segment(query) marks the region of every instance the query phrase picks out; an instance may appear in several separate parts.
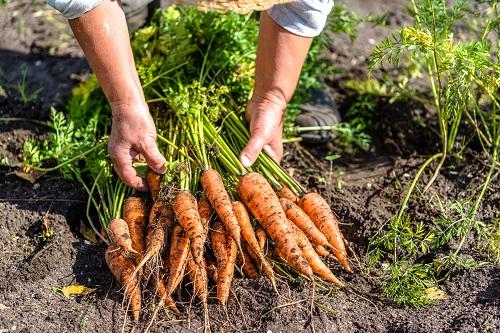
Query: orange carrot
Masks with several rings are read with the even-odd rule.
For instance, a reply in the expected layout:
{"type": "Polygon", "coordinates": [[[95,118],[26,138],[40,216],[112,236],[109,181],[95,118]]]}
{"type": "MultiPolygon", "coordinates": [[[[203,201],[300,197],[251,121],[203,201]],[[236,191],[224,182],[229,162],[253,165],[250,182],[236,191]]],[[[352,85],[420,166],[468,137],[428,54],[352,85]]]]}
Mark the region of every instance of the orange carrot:
{"type": "Polygon", "coordinates": [[[132,241],[130,237],[130,234],[127,223],[123,219],[115,218],[110,222],[109,227],[109,232],[111,240],[114,244],[121,246],[125,251],[135,254],[139,253],[132,248],[132,241]]]}
{"type": "Polygon", "coordinates": [[[146,234],[146,251],[137,266],[136,270],[140,271],[147,262],[156,257],[160,256],[161,251],[165,245],[168,233],[172,229],[175,222],[174,219],[174,213],[172,207],[168,203],[160,199],[156,201],[151,209],[146,234]]]}
{"type": "Polygon", "coordinates": [[[185,231],[191,243],[191,252],[195,261],[198,265],[202,265],[204,246],[206,236],[204,228],[199,214],[196,200],[190,192],[186,191],[182,191],[174,198],[173,208],[179,224],[180,224],[185,231]]]}
{"type": "Polygon", "coordinates": [[[208,235],[208,231],[210,219],[212,215],[212,208],[208,200],[204,199],[202,199],[198,201],[198,210],[204,230],[205,230],[205,234],[208,235]]]}
{"type": "Polygon", "coordinates": [[[263,252],[264,254],[266,250],[265,248],[267,237],[267,235],[265,231],[262,227],[258,227],[255,232],[256,237],[260,248],[263,252]]]}
{"type": "Polygon", "coordinates": [[[218,275],[216,263],[213,262],[207,259],[206,262],[207,267],[206,265],[207,274],[210,279],[216,283],[217,283],[218,277],[218,275]]]}
{"type": "Polygon", "coordinates": [[[251,250],[246,241],[243,241],[243,252],[239,252],[237,253],[238,257],[238,259],[242,265],[241,268],[244,274],[247,278],[253,279],[257,279],[260,275],[257,268],[253,262],[253,260],[249,253],[250,253],[251,250]]]}
{"type": "Polygon", "coordinates": [[[230,292],[230,288],[233,278],[237,252],[236,243],[230,234],[225,230],[224,225],[219,222],[216,222],[211,233],[211,243],[213,251],[217,261],[217,270],[218,274],[217,283],[217,298],[225,308],[230,292]]]}
{"type": "Polygon", "coordinates": [[[268,262],[265,257],[260,247],[250,221],[250,217],[245,207],[242,203],[238,201],[233,201],[233,209],[234,211],[241,229],[241,233],[248,246],[250,249],[249,253],[255,255],[255,259],[258,265],[262,270],[265,275],[269,278],[272,284],[274,289],[277,290],[276,285],[274,274],[272,267],[268,262]]]}
{"type": "Polygon", "coordinates": [[[294,235],[299,247],[313,270],[319,277],[325,281],[333,283],[342,288],[344,285],[331,271],[324,263],[320,258],[316,252],[314,248],[307,238],[307,236],[296,226],[291,222],[289,222],[290,226],[294,231],[294,235]]]}
{"type": "Polygon", "coordinates": [[[146,172],[146,180],[148,184],[151,194],[153,202],[157,200],[161,187],[162,175],[159,174],[150,169],[146,172]]]}
{"type": "Polygon", "coordinates": [[[285,198],[281,198],[280,202],[283,208],[288,219],[303,231],[310,240],[314,244],[330,247],[328,240],[324,234],[318,229],[307,214],[298,206],[289,200],[285,198]]]}
{"type": "Polygon", "coordinates": [[[299,196],[298,198],[291,189],[286,185],[282,183],[280,183],[281,187],[278,193],[277,193],[279,198],[285,198],[289,200],[294,203],[297,203],[299,200],[299,196]]]}
{"type": "Polygon", "coordinates": [[[253,172],[242,176],[237,186],[237,192],[239,197],[275,243],[277,248],[285,257],[287,262],[298,271],[312,279],[313,274],[312,270],[307,261],[304,257],[293,236],[293,231],[289,226],[288,221],[278,198],[272,188],[264,177],[257,173],[253,172]]]}
{"type": "Polygon", "coordinates": [[[303,196],[299,202],[299,206],[311,219],[316,226],[326,237],[329,243],[332,247],[332,251],[339,262],[348,272],[352,272],[347,259],[347,253],[345,248],[343,236],[339,228],[338,222],[328,204],[319,194],[311,192],[303,196]]]}
{"type": "Polygon", "coordinates": [[[209,328],[208,317],[208,306],[207,302],[208,296],[208,280],[206,268],[206,262],[204,257],[201,265],[197,265],[190,254],[187,261],[188,275],[193,285],[193,290],[195,295],[199,298],[203,305],[204,313],[205,329],[209,328]]]}
{"type": "Polygon", "coordinates": [[[318,255],[325,257],[330,257],[332,255],[326,248],[321,245],[314,245],[316,251],[318,255]]]}
{"type": "Polygon", "coordinates": [[[207,301],[208,297],[208,280],[206,268],[206,262],[204,257],[201,265],[197,265],[194,261],[191,254],[187,261],[187,269],[190,280],[192,282],[193,286],[194,293],[201,301],[204,305],[207,301]]]}
{"type": "Polygon", "coordinates": [[[166,286],[167,292],[166,294],[169,296],[173,293],[181,281],[184,275],[185,267],[186,269],[187,259],[189,254],[190,242],[183,229],[180,225],[176,225],[173,230],[171,241],[170,250],[170,256],[169,273],[166,286]]]}
{"type": "Polygon", "coordinates": [[[141,255],[137,255],[135,259],[137,264],[141,261],[141,257],[144,252],[145,248],[146,215],[147,208],[145,202],[141,198],[137,197],[129,197],[124,201],[123,206],[123,218],[127,223],[130,232],[130,236],[132,241],[132,247],[141,255]]]}
{"type": "Polygon", "coordinates": [[[109,268],[113,275],[120,284],[125,287],[124,292],[127,297],[128,298],[134,321],[138,321],[141,308],[141,293],[138,278],[131,278],[135,269],[135,265],[133,261],[125,256],[118,245],[112,244],[105,250],[105,260],[109,268]]]}
{"type": "Polygon", "coordinates": [[[231,199],[225,188],[221,177],[219,173],[211,168],[203,171],[200,177],[200,181],[207,197],[213,207],[224,225],[237,244],[238,248],[241,250],[240,234],[240,228],[231,201],[231,199]]]}

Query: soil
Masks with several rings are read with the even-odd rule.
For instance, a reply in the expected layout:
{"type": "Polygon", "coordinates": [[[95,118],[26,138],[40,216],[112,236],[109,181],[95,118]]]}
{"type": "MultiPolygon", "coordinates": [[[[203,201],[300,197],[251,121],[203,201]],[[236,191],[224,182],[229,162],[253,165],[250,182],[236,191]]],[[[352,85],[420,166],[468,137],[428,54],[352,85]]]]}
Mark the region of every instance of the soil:
{"type": "MultiPolygon", "coordinates": [[[[121,294],[103,260],[104,247],[84,239],[80,226],[85,222],[86,196],[78,186],[53,174],[46,175],[33,184],[19,178],[12,172],[21,164],[23,143],[27,138],[43,138],[48,128],[31,120],[46,120],[51,105],[60,106],[69,95],[72,87],[88,74],[89,68],[63,19],[41,1],[18,1],[0,5],[0,88],[0,159],[11,166],[0,166],[0,332],[116,332],[134,330],[129,320],[125,323],[121,294]],[[57,289],[71,284],[82,284],[96,291],[84,297],[65,298],[57,289]],[[16,86],[23,77],[23,68],[27,68],[26,83],[28,95],[42,88],[31,101],[24,103],[16,86]],[[48,222],[55,235],[47,240],[42,237],[42,222],[48,222]],[[6,117],[27,118],[8,122],[3,121],[6,117]]],[[[351,276],[332,264],[334,272],[348,283],[347,289],[316,293],[316,301],[331,310],[326,312],[315,307],[313,319],[309,322],[310,285],[279,282],[280,293],[286,298],[275,297],[268,281],[236,278],[226,315],[212,298],[209,307],[212,331],[229,332],[249,331],[266,332],[305,332],[314,329],[319,332],[500,332],[500,267],[487,264],[478,269],[461,271],[440,287],[448,297],[429,307],[418,310],[398,307],[381,297],[376,277],[364,274],[361,262],[351,276]]],[[[374,118],[375,148],[371,151],[331,163],[324,160],[324,155],[336,149],[332,144],[310,147],[287,145],[284,165],[288,170],[327,197],[340,220],[345,235],[358,256],[363,254],[369,239],[395,212],[413,175],[427,154],[436,149],[427,143],[436,141],[433,132],[422,126],[423,109],[417,105],[405,104],[383,108],[374,118]]],[[[334,97],[343,107],[348,101],[340,85],[345,76],[356,77],[365,73],[367,57],[372,46],[391,29],[362,25],[354,45],[348,39],[338,38],[329,55],[336,65],[345,70],[329,79],[334,97]]],[[[470,150],[466,158],[441,172],[429,196],[439,197],[444,205],[467,198],[483,180],[486,168],[479,153],[470,150]]],[[[201,330],[202,314],[199,306],[190,306],[188,292],[183,290],[181,307],[191,315],[170,319],[162,315],[153,326],[152,332],[188,332],[201,330]]],[[[348,6],[361,14],[376,13],[390,8],[389,23],[393,27],[409,21],[404,11],[406,1],[388,0],[381,7],[378,2],[348,1],[348,6]]],[[[497,179],[480,207],[479,219],[489,223],[500,210],[500,186],[497,179]]],[[[409,203],[416,220],[426,221],[436,216],[438,210],[432,200],[416,199],[409,203]]],[[[135,330],[140,332],[148,322],[147,317],[135,330]]],[[[150,312],[152,304],[146,304],[144,313],[150,312]]],[[[471,244],[465,246],[474,255],[471,244]]]]}

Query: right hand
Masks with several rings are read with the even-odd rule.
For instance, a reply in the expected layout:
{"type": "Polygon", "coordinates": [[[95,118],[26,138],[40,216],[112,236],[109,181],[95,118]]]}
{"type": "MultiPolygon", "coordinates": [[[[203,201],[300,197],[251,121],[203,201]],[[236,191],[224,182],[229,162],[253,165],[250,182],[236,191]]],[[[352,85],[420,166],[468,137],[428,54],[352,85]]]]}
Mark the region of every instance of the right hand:
{"type": "Polygon", "coordinates": [[[139,177],[132,164],[141,154],[145,159],[149,167],[154,171],[160,174],[165,173],[166,169],[165,165],[166,161],[158,149],[156,142],[156,130],[155,125],[146,103],[145,102],[131,103],[127,102],[125,103],[116,102],[111,103],[112,113],[112,128],[108,143],[108,151],[113,162],[115,170],[124,183],[133,188],[140,191],[147,191],[148,187],[147,183],[143,178],[139,177]]]}

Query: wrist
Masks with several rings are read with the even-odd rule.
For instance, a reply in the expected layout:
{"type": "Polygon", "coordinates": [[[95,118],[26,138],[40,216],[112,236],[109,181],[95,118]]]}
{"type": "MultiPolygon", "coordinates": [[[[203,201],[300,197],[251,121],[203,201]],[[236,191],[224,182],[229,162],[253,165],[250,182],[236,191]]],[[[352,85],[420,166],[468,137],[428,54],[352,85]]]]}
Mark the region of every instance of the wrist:
{"type": "Polygon", "coordinates": [[[135,115],[139,113],[147,112],[149,115],[149,109],[147,104],[143,98],[138,98],[127,97],[115,100],[109,102],[111,107],[113,117],[120,116],[135,115]]]}
{"type": "Polygon", "coordinates": [[[282,113],[286,109],[288,102],[287,98],[278,90],[268,90],[264,92],[260,92],[257,90],[255,90],[249,102],[252,103],[257,103],[265,105],[274,109],[279,109],[282,113]]]}

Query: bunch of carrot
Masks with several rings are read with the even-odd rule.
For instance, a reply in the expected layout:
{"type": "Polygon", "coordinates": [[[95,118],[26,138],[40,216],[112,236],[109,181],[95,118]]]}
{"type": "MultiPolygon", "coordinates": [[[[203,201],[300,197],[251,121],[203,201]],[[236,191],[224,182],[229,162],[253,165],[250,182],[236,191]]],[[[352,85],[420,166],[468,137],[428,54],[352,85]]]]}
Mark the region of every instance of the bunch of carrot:
{"type": "Polygon", "coordinates": [[[171,113],[158,127],[162,130],[159,137],[167,162],[167,172],[163,177],[148,169],[146,176],[152,197],[146,201],[136,197],[127,198],[123,203],[122,219],[115,219],[110,223],[109,232],[112,242],[106,251],[106,261],[113,274],[122,286],[134,319],[138,320],[140,314],[142,290],[149,285],[157,297],[153,318],[160,309],[166,308],[175,313],[179,312],[173,296],[186,274],[194,293],[203,305],[206,323],[208,319],[209,278],[216,284],[216,298],[225,309],[230,295],[231,285],[237,267],[246,278],[257,278],[262,275],[269,279],[278,296],[275,272],[277,267],[293,270],[314,284],[317,278],[341,288],[343,284],[323,261],[323,257],[334,258],[350,273],[344,240],[337,221],[327,202],[317,193],[308,193],[275,162],[263,153],[251,168],[243,168],[237,156],[248,140],[249,134],[242,114],[233,113],[230,99],[224,99],[224,90],[208,89],[195,84],[182,89],[178,96],[168,101],[171,113]]]}
{"type": "Polygon", "coordinates": [[[181,190],[170,198],[159,197],[161,176],[149,170],[146,177],[151,190],[151,208],[148,209],[148,202],[138,197],[130,197],[123,202],[123,219],[112,220],[108,230],[113,243],[106,250],[105,257],[110,270],[122,286],[134,320],[138,320],[141,307],[141,290],[149,284],[159,299],[155,312],[164,307],[175,313],[179,313],[172,296],[181,283],[185,274],[189,277],[195,296],[202,302],[208,323],[207,305],[209,290],[209,277],[216,285],[217,300],[225,307],[229,296],[235,268],[239,266],[243,276],[255,279],[262,274],[268,278],[276,290],[276,281],[272,263],[273,254],[277,255],[283,263],[312,281],[315,274],[324,281],[342,287],[343,283],[336,277],[322,260],[323,256],[334,257],[347,271],[351,272],[348,262],[343,238],[334,215],[323,198],[315,193],[308,193],[299,198],[285,185],[277,194],[266,179],[258,173],[250,172],[240,177],[235,190],[240,201],[232,200],[226,189],[219,173],[212,168],[201,171],[200,182],[204,191],[203,198],[197,200],[189,191],[181,190]],[[258,223],[252,224],[251,215],[258,223]]]}

